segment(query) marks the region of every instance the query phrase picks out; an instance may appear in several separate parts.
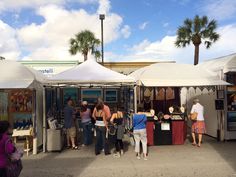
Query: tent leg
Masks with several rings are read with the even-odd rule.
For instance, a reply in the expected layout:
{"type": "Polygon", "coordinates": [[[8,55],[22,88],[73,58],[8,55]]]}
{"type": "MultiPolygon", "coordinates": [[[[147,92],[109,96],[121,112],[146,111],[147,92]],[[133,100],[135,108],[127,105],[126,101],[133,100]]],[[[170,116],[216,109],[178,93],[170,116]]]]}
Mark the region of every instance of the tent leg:
{"type": "Polygon", "coordinates": [[[137,86],[134,86],[134,113],[137,113],[137,86]]]}
{"type": "Polygon", "coordinates": [[[46,99],[45,101],[46,96],[45,91],[45,87],[43,87],[43,152],[46,152],[46,137],[47,139],[46,130],[46,99]]]}

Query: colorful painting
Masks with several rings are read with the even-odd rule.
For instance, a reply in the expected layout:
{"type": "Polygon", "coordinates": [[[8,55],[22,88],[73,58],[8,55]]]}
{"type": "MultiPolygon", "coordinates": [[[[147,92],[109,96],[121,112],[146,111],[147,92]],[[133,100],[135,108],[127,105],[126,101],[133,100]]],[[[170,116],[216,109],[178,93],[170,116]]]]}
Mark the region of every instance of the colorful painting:
{"type": "Polygon", "coordinates": [[[96,103],[98,98],[101,97],[102,99],[102,89],[82,89],[81,92],[81,97],[82,101],[86,101],[90,104],[94,104],[96,103]]]}
{"type": "Polygon", "coordinates": [[[14,113],[15,112],[32,112],[32,92],[33,91],[24,89],[25,90],[17,90],[11,91],[10,98],[10,112],[14,113]]]}
{"type": "Polygon", "coordinates": [[[8,120],[8,109],[7,111],[8,107],[8,93],[0,92],[0,120],[8,120]]]}

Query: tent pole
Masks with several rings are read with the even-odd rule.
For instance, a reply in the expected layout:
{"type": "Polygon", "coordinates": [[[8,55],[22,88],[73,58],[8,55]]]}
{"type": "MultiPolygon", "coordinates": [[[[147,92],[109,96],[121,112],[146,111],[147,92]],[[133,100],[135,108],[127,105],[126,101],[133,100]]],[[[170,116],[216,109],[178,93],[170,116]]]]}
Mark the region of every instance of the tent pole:
{"type": "Polygon", "coordinates": [[[137,113],[137,86],[134,86],[134,113],[137,113]]]}
{"type": "Polygon", "coordinates": [[[46,99],[45,91],[45,87],[43,87],[43,152],[46,152],[46,137],[47,139],[46,132],[46,103],[45,105],[46,102],[45,97],[46,99]]]}

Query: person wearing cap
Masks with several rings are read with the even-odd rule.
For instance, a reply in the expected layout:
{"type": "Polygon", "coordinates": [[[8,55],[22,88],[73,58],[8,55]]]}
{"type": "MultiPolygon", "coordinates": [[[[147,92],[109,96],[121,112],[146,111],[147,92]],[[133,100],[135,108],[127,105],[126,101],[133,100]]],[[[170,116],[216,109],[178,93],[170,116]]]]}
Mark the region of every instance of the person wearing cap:
{"type": "Polygon", "coordinates": [[[201,145],[202,139],[202,135],[207,132],[206,131],[204,119],[204,107],[199,103],[199,99],[194,99],[193,101],[193,105],[190,113],[193,114],[193,113],[197,113],[197,117],[196,121],[193,121],[192,124],[192,135],[193,141],[192,145],[195,146],[200,147],[201,145]],[[196,143],[196,139],[195,134],[198,134],[198,143],[196,143]]]}
{"type": "Polygon", "coordinates": [[[88,103],[87,101],[83,101],[81,105],[81,109],[80,114],[81,120],[83,131],[83,145],[81,146],[88,145],[92,144],[92,128],[91,115],[91,111],[88,107],[88,103]]]}

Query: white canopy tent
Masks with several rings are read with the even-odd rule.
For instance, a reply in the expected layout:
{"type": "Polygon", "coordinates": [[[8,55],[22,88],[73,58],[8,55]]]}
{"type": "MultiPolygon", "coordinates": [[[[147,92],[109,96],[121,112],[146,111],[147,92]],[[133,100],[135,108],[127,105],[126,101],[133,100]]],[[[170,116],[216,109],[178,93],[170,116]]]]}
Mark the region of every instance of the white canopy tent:
{"type": "MultiPolygon", "coordinates": [[[[217,58],[209,60],[207,60],[199,64],[199,67],[206,69],[213,72],[219,76],[222,80],[226,80],[228,75],[234,75],[235,78],[236,70],[236,53],[230,55],[217,58]]],[[[224,100],[224,110],[218,111],[215,110],[210,107],[208,108],[209,112],[216,115],[211,117],[218,117],[219,121],[219,124],[214,126],[217,127],[220,131],[220,139],[223,140],[236,139],[236,135],[235,131],[228,131],[228,115],[230,112],[228,109],[228,103],[230,91],[229,93],[227,87],[220,87],[222,86],[218,87],[218,90],[223,90],[224,100]]],[[[209,122],[209,127],[215,124],[215,119],[213,118],[208,120],[209,122]]],[[[235,84],[231,86],[235,87],[235,84]]],[[[208,100],[205,101],[208,102],[208,100]]]]}
{"type": "Polygon", "coordinates": [[[138,85],[143,85],[147,87],[174,87],[195,86],[207,86],[224,85],[228,85],[228,83],[219,79],[216,74],[200,67],[188,64],[166,63],[156,63],[137,70],[129,75],[133,77],[134,77],[138,85]]]}
{"type": "Polygon", "coordinates": [[[33,85],[31,85],[35,82],[44,82],[45,80],[44,76],[40,73],[32,69],[30,69],[15,61],[3,60],[1,60],[0,63],[0,89],[4,89],[21,88],[33,88],[33,85]]]}
{"type": "MultiPolygon", "coordinates": [[[[92,86],[99,87],[103,87],[103,86],[107,87],[112,86],[110,87],[130,86],[132,86],[131,87],[135,85],[135,81],[133,77],[127,76],[111,70],[103,66],[96,62],[94,58],[89,58],[88,60],[79,65],[69,69],[65,71],[55,75],[49,78],[46,85],[50,87],[51,86],[59,87],[64,86],[70,86],[74,87],[79,86],[88,87],[92,86]]],[[[43,100],[44,106],[44,127],[46,127],[46,120],[45,99],[45,88],[44,91],[44,102],[43,100]]],[[[44,128],[44,140],[46,140],[47,133],[46,132],[46,128],[44,128]]],[[[42,143],[44,144],[43,151],[46,152],[46,142],[42,143]]]]}
{"type": "Polygon", "coordinates": [[[41,82],[42,83],[46,81],[46,79],[42,74],[35,70],[27,67],[15,61],[4,60],[0,60],[0,89],[6,90],[17,89],[31,89],[36,90],[35,94],[35,104],[36,108],[35,109],[32,113],[32,117],[33,123],[35,126],[34,134],[35,132],[36,134],[35,138],[34,136],[33,149],[33,153],[36,154],[38,146],[42,145],[42,86],[41,82]]]}
{"type": "Polygon", "coordinates": [[[134,85],[134,78],[118,73],[107,68],[101,65],[94,60],[93,59],[89,59],[81,64],[49,78],[49,83],[54,84],[73,84],[77,85],[88,84],[95,84],[99,85],[103,84],[112,84],[110,85],[119,84],[129,84],[134,85]]]}
{"type": "Polygon", "coordinates": [[[223,73],[232,72],[236,72],[236,54],[232,54],[227,56],[214,59],[205,61],[199,64],[198,66],[209,70],[217,73],[222,71],[223,73]]]}

